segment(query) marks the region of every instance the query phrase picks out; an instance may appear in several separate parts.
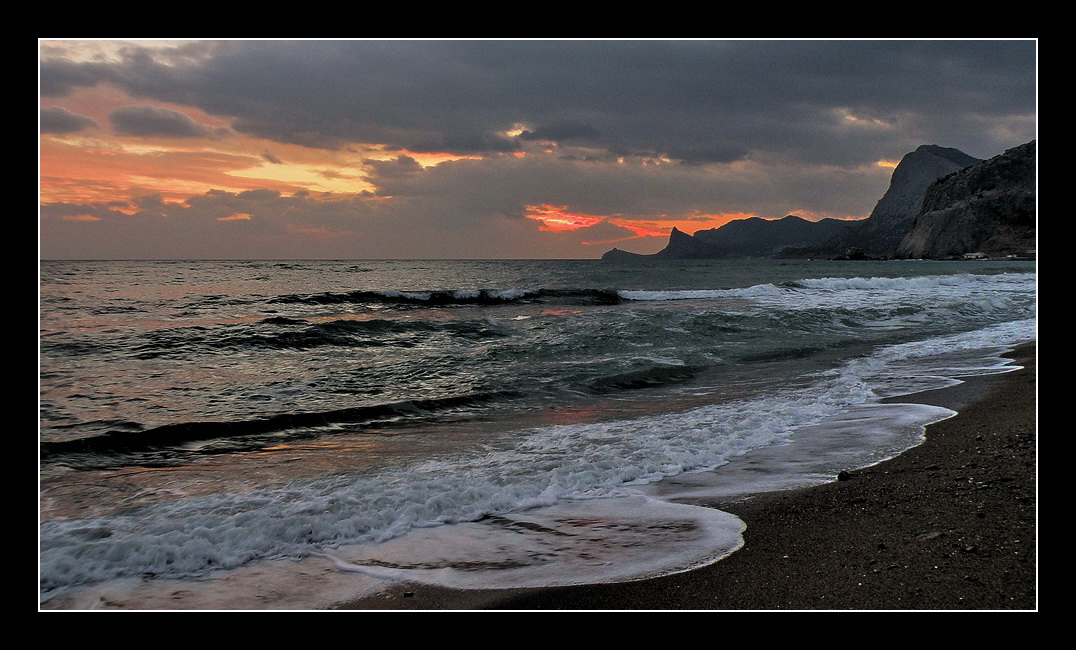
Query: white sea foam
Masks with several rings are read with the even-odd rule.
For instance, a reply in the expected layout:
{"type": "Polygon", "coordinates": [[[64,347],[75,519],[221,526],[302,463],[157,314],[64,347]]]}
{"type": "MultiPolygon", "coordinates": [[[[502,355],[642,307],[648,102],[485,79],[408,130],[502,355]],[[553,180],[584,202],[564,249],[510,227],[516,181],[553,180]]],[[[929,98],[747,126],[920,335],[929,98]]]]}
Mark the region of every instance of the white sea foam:
{"type": "Polygon", "coordinates": [[[339,569],[385,580],[421,582],[456,588],[501,588],[562,585],[633,580],[690,569],[722,558],[742,546],[743,522],[734,516],[718,510],[673,503],[636,494],[613,498],[560,500],[554,505],[515,512],[504,516],[456,525],[420,529],[386,543],[348,546],[332,551],[329,557],[339,569]]]}
{"type": "Polygon", "coordinates": [[[212,573],[195,582],[164,578],[156,580],[114,579],[81,589],[66,590],[45,604],[49,608],[76,609],[121,608],[156,609],[324,609],[345,601],[374,594],[397,582],[433,584],[460,589],[566,585],[606,581],[627,581],[686,570],[716,561],[740,548],[744,523],[733,515],[715,509],[689,506],[637,494],[594,500],[562,500],[556,504],[455,525],[420,528],[386,542],[347,545],[311,553],[306,559],[265,561],[237,569],[212,573]]]}
{"type": "Polygon", "coordinates": [[[504,290],[490,291],[489,294],[493,297],[502,300],[513,300],[538,293],[538,290],[528,289],[508,289],[504,290]]]}
{"type": "Polygon", "coordinates": [[[1037,339],[1037,322],[1034,318],[995,325],[966,333],[889,346],[879,350],[872,356],[851,361],[848,367],[872,384],[874,392],[881,397],[892,397],[911,394],[956,383],[963,377],[1007,372],[1017,368],[999,355],[1019,344],[1037,339]]]}
{"type": "Polygon", "coordinates": [[[762,284],[743,288],[721,289],[663,290],[620,290],[617,295],[626,300],[641,301],[703,300],[708,299],[737,298],[747,298],[765,296],[778,296],[787,293],[787,289],[771,284],[762,284]]]}
{"type": "Polygon", "coordinates": [[[805,290],[830,293],[854,291],[875,297],[880,290],[896,298],[910,291],[930,290],[949,287],[965,290],[972,285],[993,292],[1009,287],[1020,292],[1026,292],[1028,283],[1034,283],[1035,274],[1007,273],[994,275],[963,274],[913,277],[857,277],[849,278],[829,277],[800,280],[785,287],[767,283],[742,288],[675,290],[622,290],[617,293],[624,299],[639,301],[658,301],[733,298],[791,298],[797,302],[803,301],[805,290]]]}
{"type": "Polygon", "coordinates": [[[965,274],[921,276],[913,277],[857,277],[847,278],[831,277],[800,280],[798,284],[810,288],[835,290],[850,289],[879,289],[900,290],[952,286],[963,286],[972,284],[997,286],[1011,284],[1022,286],[1035,278],[1035,274],[1010,273],[991,275],[965,274]]]}
{"type": "Polygon", "coordinates": [[[416,291],[381,291],[380,294],[389,298],[406,298],[412,300],[428,301],[432,296],[432,292],[416,291]]]}

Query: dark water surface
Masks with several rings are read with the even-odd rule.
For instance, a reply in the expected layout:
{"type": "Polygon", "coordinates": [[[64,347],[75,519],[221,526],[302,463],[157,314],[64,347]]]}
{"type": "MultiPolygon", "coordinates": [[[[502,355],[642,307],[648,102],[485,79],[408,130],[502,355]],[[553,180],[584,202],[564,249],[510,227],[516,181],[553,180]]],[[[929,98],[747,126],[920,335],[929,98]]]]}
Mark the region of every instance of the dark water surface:
{"type": "MultiPolygon", "coordinates": [[[[630,263],[554,261],[41,262],[40,292],[41,585],[43,602],[125,578],[210,592],[204,581],[274,562],[276,576],[317,561],[345,581],[308,592],[293,586],[281,603],[305,608],[367,587],[353,581],[416,579],[466,587],[628,579],[710,561],[738,547],[741,522],[719,511],[677,503],[667,488],[736,492],[814,481],[835,467],[862,465],[916,444],[924,422],[946,415],[935,411],[881,407],[877,399],[946,385],[962,375],[1002,371],[999,352],[1035,337],[1035,263],[951,262],[702,261],[630,263]],[[735,474],[735,459],[766,458],[762,480],[735,474]],[[523,530],[530,531],[517,551],[501,551],[523,530]],[[652,557],[634,553],[642,545],[664,550],[652,557]]],[[[273,579],[265,577],[240,589],[253,594],[273,579]]]]}

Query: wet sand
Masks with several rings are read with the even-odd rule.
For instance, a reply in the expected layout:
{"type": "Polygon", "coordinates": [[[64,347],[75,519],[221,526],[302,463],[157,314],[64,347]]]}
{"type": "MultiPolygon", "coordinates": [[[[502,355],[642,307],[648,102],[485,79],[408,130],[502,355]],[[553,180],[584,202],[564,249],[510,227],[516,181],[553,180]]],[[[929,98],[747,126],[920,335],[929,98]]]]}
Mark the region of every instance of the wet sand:
{"type": "Polygon", "coordinates": [[[760,495],[738,503],[711,503],[747,522],[743,548],[722,561],[693,571],[636,582],[533,589],[463,591],[412,584],[393,585],[386,593],[341,605],[341,609],[360,610],[842,610],[1037,610],[1037,406],[1035,345],[1028,345],[1009,355],[1023,370],[970,379],[961,385],[901,399],[952,408],[960,414],[928,427],[926,441],[894,459],[854,472],[850,478],[814,487],[760,495]]]}

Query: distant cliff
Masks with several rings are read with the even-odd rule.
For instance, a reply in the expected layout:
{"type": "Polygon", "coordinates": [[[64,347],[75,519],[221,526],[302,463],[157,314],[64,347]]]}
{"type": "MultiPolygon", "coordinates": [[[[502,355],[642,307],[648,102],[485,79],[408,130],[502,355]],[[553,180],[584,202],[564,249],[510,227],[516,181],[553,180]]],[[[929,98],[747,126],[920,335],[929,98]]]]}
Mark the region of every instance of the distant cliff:
{"type": "Polygon", "coordinates": [[[983,162],[956,149],[932,145],[923,145],[905,155],[894,170],[887,190],[866,220],[848,223],[835,237],[815,246],[787,249],[781,252],[780,257],[834,258],[847,255],[850,250],[867,257],[886,258],[895,256],[898,247],[911,228],[916,216],[919,212],[927,189],[936,179],[976,164],[983,162]]]}
{"type": "Polygon", "coordinates": [[[642,255],[614,249],[602,256],[608,260],[625,260],[641,258],[672,259],[697,259],[745,257],[834,258],[851,256],[885,258],[893,257],[919,212],[927,188],[937,179],[983,161],[955,149],[932,145],[923,145],[904,156],[893,172],[889,187],[867,219],[856,221],[829,219],[814,222],[792,215],[776,220],[753,218],[733,221],[719,228],[699,231],[692,236],[674,228],[666,248],[652,255],[642,255]]]}
{"type": "Polygon", "coordinates": [[[926,191],[921,208],[910,230],[902,239],[895,256],[907,258],[944,258],[973,253],[982,253],[989,256],[1017,255],[1026,256],[1036,248],[1036,141],[1031,141],[972,167],[966,168],[937,180],[926,191]]]}
{"type": "Polygon", "coordinates": [[[788,246],[804,246],[825,241],[832,237],[848,222],[828,218],[814,223],[793,214],[780,219],[768,220],[756,217],[732,221],[719,228],[698,231],[692,236],[673,227],[667,247],[652,255],[642,255],[614,249],[604,254],[602,259],[612,260],[642,258],[671,259],[705,259],[759,257],[772,257],[788,246]]]}

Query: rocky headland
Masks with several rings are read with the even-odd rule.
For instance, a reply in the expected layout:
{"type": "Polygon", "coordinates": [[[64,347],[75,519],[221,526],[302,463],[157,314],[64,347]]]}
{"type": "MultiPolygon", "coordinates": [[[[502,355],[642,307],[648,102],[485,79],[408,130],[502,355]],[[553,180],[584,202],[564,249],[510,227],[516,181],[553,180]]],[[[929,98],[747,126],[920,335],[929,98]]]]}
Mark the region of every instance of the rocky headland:
{"type": "Polygon", "coordinates": [[[831,219],[811,221],[792,214],[780,219],[749,218],[733,221],[721,227],[688,234],[673,227],[667,246],[656,254],[644,255],[613,248],[601,258],[620,262],[638,259],[719,259],[752,257],[775,258],[872,259],[914,258],[948,259],[970,256],[1008,257],[1032,260],[1035,253],[1036,199],[1036,142],[1032,141],[985,161],[968,155],[956,149],[926,144],[905,155],[892,174],[889,188],[866,219],[855,221],[831,219]]]}

